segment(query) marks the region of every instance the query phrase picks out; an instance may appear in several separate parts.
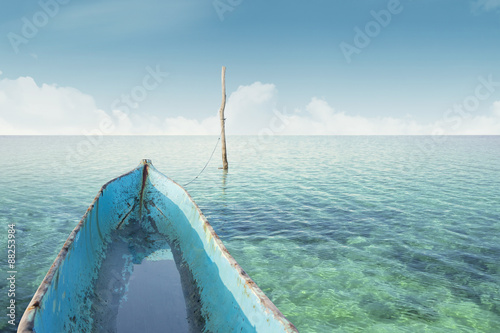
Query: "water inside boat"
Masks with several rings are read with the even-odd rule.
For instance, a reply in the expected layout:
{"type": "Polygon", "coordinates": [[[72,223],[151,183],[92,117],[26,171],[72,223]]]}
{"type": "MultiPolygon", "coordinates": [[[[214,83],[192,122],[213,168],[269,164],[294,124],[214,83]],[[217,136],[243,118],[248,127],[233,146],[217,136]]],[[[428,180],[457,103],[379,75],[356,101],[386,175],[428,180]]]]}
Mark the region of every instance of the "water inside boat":
{"type": "Polygon", "coordinates": [[[130,224],[118,230],[112,235],[112,240],[107,248],[100,272],[95,285],[95,292],[91,298],[92,304],[93,332],[116,332],[120,333],[137,332],[202,332],[204,320],[201,315],[200,304],[200,299],[191,275],[186,266],[182,264],[182,255],[174,243],[173,249],[164,236],[147,232],[136,225],[130,224]]]}

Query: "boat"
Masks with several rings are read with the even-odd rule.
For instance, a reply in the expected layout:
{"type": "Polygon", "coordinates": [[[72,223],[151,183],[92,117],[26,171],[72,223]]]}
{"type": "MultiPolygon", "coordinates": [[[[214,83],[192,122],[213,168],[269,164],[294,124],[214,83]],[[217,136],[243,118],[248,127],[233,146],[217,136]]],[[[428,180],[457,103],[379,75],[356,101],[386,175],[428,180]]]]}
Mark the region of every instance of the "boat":
{"type": "Polygon", "coordinates": [[[230,254],[195,202],[184,188],[158,171],[149,160],[142,160],[138,167],[104,185],[83,217],[69,236],[22,316],[18,328],[18,332],[239,332],[298,332],[294,325],[282,314],[230,254]]]}

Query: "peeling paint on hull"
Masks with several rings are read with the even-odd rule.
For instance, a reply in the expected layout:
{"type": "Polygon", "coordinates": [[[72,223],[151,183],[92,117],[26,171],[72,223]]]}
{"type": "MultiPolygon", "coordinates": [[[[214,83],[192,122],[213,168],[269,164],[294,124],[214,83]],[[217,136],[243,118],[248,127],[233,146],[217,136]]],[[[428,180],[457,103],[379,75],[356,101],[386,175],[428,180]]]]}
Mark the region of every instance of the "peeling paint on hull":
{"type": "MultiPolygon", "coordinates": [[[[166,242],[171,249],[183,281],[183,290],[193,296],[186,300],[187,307],[201,319],[197,323],[191,323],[190,331],[221,332],[298,332],[250,278],[231,256],[198,207],[183,188],[156,170],[149,160],[143,160],[139,167],[126,174],[115,179],[104,185],[80,222],[71,233],[30,303],[21,320],[18,332],[91,332],[96,330],[96,320],[91,315],[97,306],[93,296],[109,248],[119,233],[129,233],[130,237],[142,235],[153,242],[166,242]]],[[[133,260],[139,261],[153,250],[141,250],[136,253],[133,260]]],[[[127,281],[128,274],[121,272],[119,277],[127,281]]]]}

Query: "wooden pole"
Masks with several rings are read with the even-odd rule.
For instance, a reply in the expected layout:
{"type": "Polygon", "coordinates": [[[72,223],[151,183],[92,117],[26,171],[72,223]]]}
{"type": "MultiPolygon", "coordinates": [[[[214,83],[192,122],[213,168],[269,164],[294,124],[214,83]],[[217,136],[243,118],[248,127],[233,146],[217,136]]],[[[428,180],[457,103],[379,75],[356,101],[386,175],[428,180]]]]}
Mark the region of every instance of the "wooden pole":
{"type": "Polygon", "coordinates": [[[222,149],[222,154],[223,170],[228,170],[227,154],[226,149],[225,128],[225,122],[224,113],[226,101],[225,82],[225,73],[226,69],[224,65],[222,68],[222,104],[220,110],[221,133],[222,149]]]}

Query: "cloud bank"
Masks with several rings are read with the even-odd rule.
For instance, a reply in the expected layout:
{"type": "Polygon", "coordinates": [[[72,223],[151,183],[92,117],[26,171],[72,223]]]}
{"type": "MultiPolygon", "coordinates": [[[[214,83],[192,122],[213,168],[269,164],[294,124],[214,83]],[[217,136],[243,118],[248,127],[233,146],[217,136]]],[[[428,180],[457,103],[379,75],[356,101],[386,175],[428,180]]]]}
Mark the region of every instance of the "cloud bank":
{"type": "Polygon", "coordinates": [[[0,80],[0,134],[71,134],[80,133],[83,128],[94,125],[95,120],[103,117],[105,112],[97,108],[92,97],[70,87],[61,87],[45,84],[38,86],[31,77],[21,77],[15,80],[4,79],[0,80]]]}
{"type": "MultiPolygon", "coordinates": [[[[430,135],[434,134],[463,135],[500,135],[500,100],[493,103],[489,114],[483,115],[445,110],[439,119],[432,123],[422,124],[409,117],[402,118],[386,117],[364,117],[337,110],[326,101],[315,97],[303,108],[296,109],[291,112],[277,109],[278,92],[275,85],[256,82],[250,85],[241,86],[229,96],[226,108],[227,128],[228,134],[307,135],[430,135]]],[[[95,134],[118,135],[216,135],[221,131],[216,108],[214,114],[204,119],[197,119],[181,116],[160,118],[156,116],[133,113],[127,114],[119,110],[102,110],[97,107],[94,98],[73,88],[46,84],[39,85],[30,77],[20,77],[14,80],[8,79],[0,79],[0,135],[55,135],[60,134],[83,135],[95,134]]]]}

